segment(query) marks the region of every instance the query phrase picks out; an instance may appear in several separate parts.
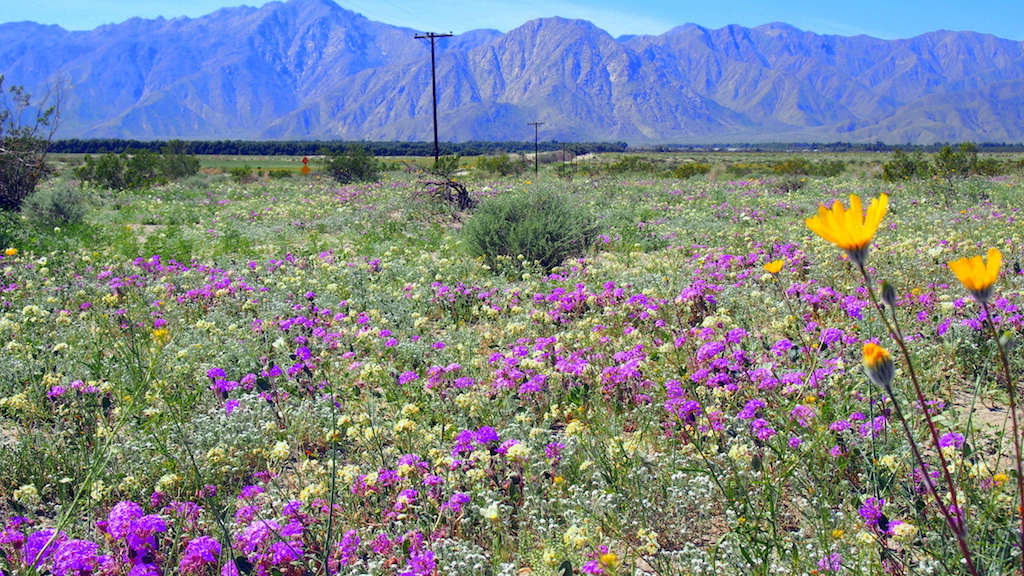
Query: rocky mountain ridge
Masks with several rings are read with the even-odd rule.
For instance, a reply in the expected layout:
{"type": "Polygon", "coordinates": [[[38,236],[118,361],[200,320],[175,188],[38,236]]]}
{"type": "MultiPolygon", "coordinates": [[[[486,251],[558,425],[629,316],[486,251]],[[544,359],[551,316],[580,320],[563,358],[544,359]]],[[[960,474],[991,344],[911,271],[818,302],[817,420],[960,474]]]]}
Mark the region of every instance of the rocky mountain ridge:
{"type": "MultiPolygon", "coordinates": [[[[630,143],[760,141],[870,141],[929,143],[949,141],[1024,141],[1024,43],[976,33],[939,31],[903,40],[821,35],[776,23],[752,28],[729,26],[715,30],[687,24],[660,35],[615,38],[585,20],[536,19],[506,33],[481,29],[438,40],[437,62],[440,134],[443,141],[526,139],[534,135],[530,122],[543,122],[542,138],[566,141],[624,140],[630,143]]],[[[263,139],[428,140],[432,137],[429,43],[415,38],[416,31],[371,21],[328,0],[290,0],[257,7],[226,8],[200,18],[139,19],[78,33],[28,22],[0,24],[0,74],[38,94],[57,76],[67,83],[59,138],[115,137],[141,139],[263,139]]]]}

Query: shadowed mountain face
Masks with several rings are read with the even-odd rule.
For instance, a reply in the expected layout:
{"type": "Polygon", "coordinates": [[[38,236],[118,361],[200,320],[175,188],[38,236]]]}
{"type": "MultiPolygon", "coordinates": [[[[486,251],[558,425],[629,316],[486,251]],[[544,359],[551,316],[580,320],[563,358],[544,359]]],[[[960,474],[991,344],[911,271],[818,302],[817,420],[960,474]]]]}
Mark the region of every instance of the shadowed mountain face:
{"type": "MultiPolygon", "coordinates": [[[[445,140],[522,140],[534,137],[529,122],[541,121],[544,139],[646,142],[756,141],[872,141],[928,143],[947,141],[1024,141],[1024,43],[968,32],[936,32],[904,40],[823,36],[775,23],[750,29],[732,25],[715,31],[688,24],[659,35],[613,38],[587,21],[552,18],[531,21],[507,33],[480,29],[437,41],[437,72],[440,137],[445,140]]],[[[67,82],[59,138],[113,137],[143,139],[306,139],[429,140],[432,134],[429,43],[414,38],[416,31],[373,22],[328,0],[292,0],[255,7],[229,8],[195,19],[135,19],[81,33],[28,22],[0,24],[0,70],[7,84],[20,84],[41,95],[56,76],[67,82]]]]}

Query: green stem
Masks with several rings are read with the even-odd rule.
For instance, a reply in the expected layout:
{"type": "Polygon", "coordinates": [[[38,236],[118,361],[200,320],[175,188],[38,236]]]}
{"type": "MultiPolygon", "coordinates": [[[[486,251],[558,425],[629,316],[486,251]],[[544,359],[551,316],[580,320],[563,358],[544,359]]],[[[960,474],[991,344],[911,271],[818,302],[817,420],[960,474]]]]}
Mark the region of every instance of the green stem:
{"type": "Polygon", "coordinates": [[[992,334],[993,339],[998,349],[1002,367],[1006,381],[1012,430],[1018,499],[1018,514],[1020,521],[1020,528],[1019,541],[1021,553],[1021,574],[1024,575],[1024,466],[1022,462],[1020,434],[1016,404],[1016,384],[1012,379],[1005,347],[1000,341],[986,301],[980,303],[985,314],[985,320],[992,334]]]}
{"type": "Polygon", "coordinates": [[[904,356],[915,392],[937,453],[943,478],[949,492],[950,506],[945,506],[929,474],[927,465],[917,446],[911,431],[892,391],[888,390],[897,414],[906,433],[914,456],[921,468],[921,476],[940,510],[947,524],[953,532],[969,573],[976,576],[978,573],[967,545],[966,525],[963,521],[967,511],[961,509],[957,501],[955,484],[949,470],[946,459],[942,452],[938,431],[932,418],[906,343],[899,332],[888,320],[873,288],[870,276],[862,262],[859,267],[871,300],[886,329],[904,356]],[[957,512],[956,517],[950,512],[950,508],[955,508],[957,512]]]}

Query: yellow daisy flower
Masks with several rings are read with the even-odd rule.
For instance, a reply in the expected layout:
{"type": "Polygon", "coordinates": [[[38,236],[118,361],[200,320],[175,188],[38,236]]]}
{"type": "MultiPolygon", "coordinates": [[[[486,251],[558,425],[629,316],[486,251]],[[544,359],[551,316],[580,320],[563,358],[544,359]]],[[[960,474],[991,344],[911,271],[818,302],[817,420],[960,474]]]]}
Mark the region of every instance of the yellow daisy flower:
{"type": "Polygon", "coordinates": [[[888,195],[883,193],[879,198],[871,200],[865,215],[862,211],[861,199],[856,195],[850,195],[850,206],[849,211],[837,200],[830,210],[823,205],[819,205],[818,214],[806,220],[806,225],[821,237],[844,250],[851,260],[859,266],[863,266],[866,260],[868,247],[888,207],[888,195]]]}
{"type": "Polygon", "coordinates": [[[775,260],[764,265],[764,269],[771,274],[775,274],[779,273],[785,264],[785,260],[775,260]]]}
{"type": "Polygon", "coordinates": [[[965,287],[979,303],[986,304],[992,295],[992,289],[999,276],[1002,260],[1001,253],[995,248],[990,248],[987,255],[987,263],[983,262],[981,255],[970,258],[962,258],[948,263],[949,267],[965,287]]]}

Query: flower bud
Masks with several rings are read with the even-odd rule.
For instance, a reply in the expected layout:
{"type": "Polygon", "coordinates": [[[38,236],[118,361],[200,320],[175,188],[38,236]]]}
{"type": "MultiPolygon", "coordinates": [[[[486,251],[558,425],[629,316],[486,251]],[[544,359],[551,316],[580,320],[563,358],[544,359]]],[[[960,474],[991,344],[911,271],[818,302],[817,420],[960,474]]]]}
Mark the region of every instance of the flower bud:
{"type": "Polygon", "coordinates": [[[887,350],[876,344],[870,343],[866,343],[863,348],[863,363],[865,371],[872,382],[891,394],[891,384],[895,374],[895,368],[891,355],[887,350]]]}
{"type": "Polygon", "coordinates": [[[1008,330],[1001,335],[999,339],[999,343],[1002,347],[1005,353],[1008,354],[1015,348],[1016,344],[1016,340],[1015,336],[1012,331],[1008,330]]]}
{"type": "Polygon", "coordinates": [[[897,299],[896,290],[890,282],[886,280],[887,281],[883,281],[881,290],[882,294],[882,302],[889,307],[895,308],[897,299]]]}

